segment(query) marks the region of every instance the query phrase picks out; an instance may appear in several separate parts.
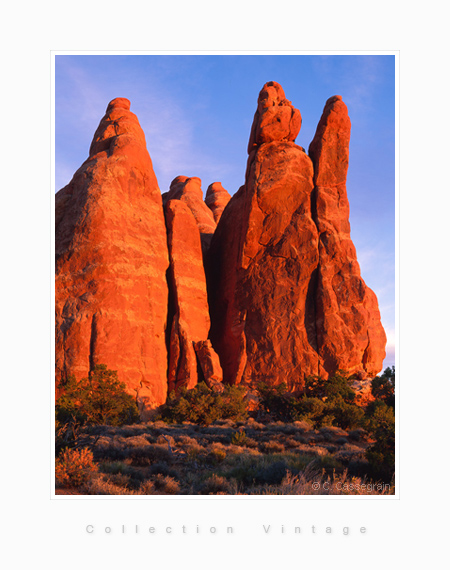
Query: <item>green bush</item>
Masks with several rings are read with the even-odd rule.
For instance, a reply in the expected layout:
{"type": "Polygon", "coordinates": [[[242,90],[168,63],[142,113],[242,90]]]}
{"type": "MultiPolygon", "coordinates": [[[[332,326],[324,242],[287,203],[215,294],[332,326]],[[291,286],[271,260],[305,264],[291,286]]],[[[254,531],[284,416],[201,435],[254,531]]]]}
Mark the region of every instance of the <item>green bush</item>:
{"type": "Polygon", "coordinates": [[[248,438],[244,430],[239,430],[235,432],[234,432],[231,437],[231,444],[238,446],[242,446],[246,444],[248,438]]]}
{"type": "Polygon", "coordinates": [[[88,378],[84,378],[78,382],[71,376],[62,387],[63,393],[56,402],[56,420],[61,423],[77,422],[89,424],[103,424],[116,426],[134,423],[139,420],[139,412],[135,401],[131,395],[127,394],[125,384],[118,380],[117,371],[108,370],[106,365],[100,364],[91,371],[88,378]]]}
{"type": "Polygon", "coordinates": [[[366,452],[366,457],[369,462],[373,477],[382,479],[384,483],[389,483],[394,475],[395,467],[395,420],[394,411],[392,407],[383,402],[379,401],[377,405],[373,407],[373,412],[367,421],[367,429],[375,441],[366,452]]]}
{"type": "Polygon", "coordinates": [[[395,403],[395,367],[389,368],[388,366],[380,377],[375,377],[372,381],[371,389],[372,393],[375,398],[383,401],[389,406],[394,407],[395,403]]]}
{"type": "Polygon", "coordinates": [[[345,429],[361,427],[364,416],[364,411],[354,403],[355,393],[349,385],[348,379],[339,372],[326,381],[316,376],[311,376],[306,379],[305,388],[303,395],[288,393],[285,384],[273,387],[262,383],[257,387],[260,400],[260,406],[265,413],[269,413],[274,420],[289,422],[305,420],[313,424],[316,428],[328,425],[337,426],[345,429]]]}
{"type": "Polygon", "coordinates": [[[200,382],[195,388],[188,390],[184,388],[177,393],[172,393],[169,397],[165,405],[160,408],[160,418],[170,423],[181,423],[186,421],[207,426],[216,420],[225,419],[230,419],[236,421],[244,421],[247,417],[246,405],[244,399],[245,389],[237,386],[225,386],[222,393],[216,392],[208,388],[204,382],[200,382]]]}
{"type": "Polygon", "coordinates": [[[326,380],[318,376],[310,376],[306,378],[305,383],[304,393],[306,396],[318,398],[327,401],[333,400],[337,398],[342,398],[345,402],[350,403],[354,402],[355,398],[355,393],[349,384],[349,380],[342,371],[338,371],[326,380]]]}
{"type": "Polygon", "coordinates": [[[332,425],[339,427],[346,430],[350,429],[354,429],[362,426],[364,419],[364,410],[358,406],[347,402],[340,396],[327,403],[325,407],[328,414],[334,417],[332,425]]]}

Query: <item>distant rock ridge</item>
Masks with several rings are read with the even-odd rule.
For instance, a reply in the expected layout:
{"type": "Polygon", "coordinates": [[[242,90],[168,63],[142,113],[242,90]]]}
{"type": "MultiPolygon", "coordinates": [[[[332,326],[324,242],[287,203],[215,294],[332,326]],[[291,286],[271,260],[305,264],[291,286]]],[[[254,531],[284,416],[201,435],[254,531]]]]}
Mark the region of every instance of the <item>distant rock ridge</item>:
{"type": "Polygon", "coordinates": [[[330,97],[326,104],[308,153],[294,142],[301,128],[301,113],[288,101],[280,84],[270,81],[261,89],[249,138],[245,183],[232,197],[219,181],[209,185],[204,199],[199,177],[177,176],[163,195],[159,189],[142,130],[125,97],[112,100],[94,135],[88,157],[68,185],[55,195],[56,247],[56,376],[58,382],[72,375],[81,379],[99,362],[117,370],[129,393],[135,396],[144,420],[166,399],[168,393],[203,382],[220,391],[223,383],[254,386],[261,381],[274,385],[286,382],[291,390],[301,388],[307,375],[328,376],[340,369],[363,380],[380,372],[385,354],[386,336],[381,323],[376,295],[364,284],[350,234],[346,180],[349,156],[350,122],[345,104],[339,96],[330,97]]]}

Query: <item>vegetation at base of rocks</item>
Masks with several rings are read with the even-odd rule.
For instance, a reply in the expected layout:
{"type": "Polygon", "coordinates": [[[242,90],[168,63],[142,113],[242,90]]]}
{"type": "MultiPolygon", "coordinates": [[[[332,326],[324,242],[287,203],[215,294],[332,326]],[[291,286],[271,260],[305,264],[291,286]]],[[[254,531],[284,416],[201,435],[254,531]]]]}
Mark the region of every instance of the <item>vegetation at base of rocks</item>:
{"type": "Polygon", "coordinates": [[[326,381],[316,376],[307,377],[304,389],[301,393],[289,393],[286,384],[272,386],[262,383],[258,385],[258,393],[262,410],[278,421],[291,421],[300,420],[309,421],[316,428],[328,425],[334,425],[347,430],[361,426],[364,415],[364,411],[354,403],[356,394],[349,384],[349,380],[341,373],[337,373],[326,381]]]}
{"type": "Polygon", "coordinates": [[[63,392],[56,402],[56,420],[62,424],[73,422],[93,424],[116,425],[129,424],[139,420],[139,413],[135,400],[126,391],[125,384],[120,382],[116,371],[109,370],[106,365],[98,364],[89,374],[88,378],[84,378],[77,382],[75,378],[71,377],[60,387],[63,392]]]}
{"type": "Polygon", "coordinates": [[[245,393],[245,389],[238,386],[225,386],[222,393],[209,389],[205,383],[201,382],[194,388],[190,390],[183,388],[177,393],[170,395],[166,404],[161,407],[159,414],[160,418],[171,423],[180,423],[187,421],[206,426],[217,420],[224,419],[239,421],[246,419],[248,415],[244,398],[245,393]]]}
{"type": "Polygon", "coordinates": [[[98,469],[97,465],[93,461],[93,454],[91,450],[86,448],[80,449],[74,449],[66,448],[55,461],[55,472],[56,484],[60,486],[72,486],[77,487],[87,482],[98,469]]]}
{"type": "Polygon", "coordinates": [[[372,380],[372,384],[371,388],[373,396],[378,400],[382,400],[384,402],[389,406],[393,408],[395,405],[395,367],[389,367],[385,369],[382,375],[376,377],[372,380]]]}
{"type": "Polygon", "coordinates": [[[395,418],[391,386],[395,388],[395,369],[388,369],[372,383],[373,401],[364,408],[357,406],[350,382],[341,373],[326,386],[319,378],[310,378],[303,393],[291,394],[282,386],[270,388],[261,384],[258,392],[259,407],[249,412],[246,408],[244,388],[226,387],[223,393],[214,392],[201,383],[191,391],[184,390],[171,398],[153,421],[122,425],[101,425],[85,422],[73,427],[76,443],[71,450],[63,449],[57,459],[59,493],[72,492],[75,486],[79,494],[96,495],[243,495],[390,494],[394,492],[395,418]],[[86,465],[79,468],[79,475],[64,476],[60,473],[69,473],[67,456],[68,451],[81,454],[83,447],[92,453],[86,465]]]}
{"type": "MultiPolygon", "coordinates": [[[[323,494],[385,494],[394,492],[393,481],[384,479],[373,479],[368,476],[369,463],[364,454],[372,443],[367,433],[361,429],[357,434],[332,426],[315,429],[308,423],[300,421],[289,423],[274,422],[260,423],[249,417],[246,421],[216,420],[206,427],[190,423],[179,424],[167,423],[160,420],[127,426],[83,426],[81,435],[88,441],[97,470],[92,470],[76,488],[79,493],[89,495],[206,495],[323,494]],[[316,482],[345,481],[354,487],[329,489],[326,483],[320,490],[312,485],[316,482]],[[378,490],[373,486],[378,480],[388,485],[378,490]]],[[[64,493],[64,488],[59,488],[58,493],[64,493]]]]}

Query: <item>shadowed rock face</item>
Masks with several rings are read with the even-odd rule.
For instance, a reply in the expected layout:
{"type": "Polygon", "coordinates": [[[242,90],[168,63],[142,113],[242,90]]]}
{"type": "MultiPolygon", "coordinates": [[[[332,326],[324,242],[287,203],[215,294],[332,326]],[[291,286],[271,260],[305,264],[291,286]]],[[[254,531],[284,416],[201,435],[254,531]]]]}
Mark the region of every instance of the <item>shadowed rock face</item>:
{"type": "Polygon", "coordinates": [[[169,345],[168,393],[183,387],[190,389],[198,383],[197,356],[202,369],[206,370],[204,378],[208,384],[221,381],[222,375],[218,357],[210,345],[206,345],[210,327],[210,318],[207,298],[205,273],[203,264],[200,234],[195,218],[187,204],[179,200],[174,199],[168,201],[165,207],[170,260],[169,283],[173,300],[173,317],[169,345]],[[197,342],[203,350],[196,356],[196,346],[197,342]]]}
{"type": "Polygon", "coordinates": [[[161,195],[146,146],[144,134],[135,115],[130,110],[130,102],[122,97],[111,101],[92,141],[89,157],[75,174],[71,182],[56,194],[56,290],[56,380],[75,374],[78,379],[87,375],[94,365],[102,363],[118,371],[119,379],[126,384],[128,392],[136,396],[143,418],[150,409],[165,402],[167,391],[167,351],[165,343],[168,291],[165,274],[169,264],[161,195]]]}
{"type": "Polygon", "coordinates": [[[249,141],[249,156],[245,185],[233,196],[220,220],[209,251],[210,300],[212,315],[211,339],[220,356],[225,382],[255,384],[260,381],[276,384],[286,382],[290,388],[301,387],[306,376],[318,373],[326,377],[340,368],[363,376],[378,372],[381,368],[386,338],[381,325],[375,297],[360,278],[353,245],[349,237],[348,208],[345,192],[350,122],[342,114],[340,97],[328,101],[311,148],[312,161],[293,141],[300,128],[300,115],[285,98],[280,85],[270,81],[261,91],[249,141]]]}
{"type": "Polygon", "coordinates": [[[215,182],[210,184],[207,190],[205,201],[206,205],[210,208],[213,213],[216,224],[218,223],[223,212],[231,197],[227,190],[223,188],[222,184],[219,182],[215,182]]]}
{"type": "Polygon", "coordinates": [[[376,375],[381,369],[385,354],[386,336],[382,326],[376,296],[365,284],[361,276],[354,245],[350,237],[349,206],[346,190],[346,180],[349,157],[350,123],[346,106],[338,95],[327,101],[314,138],[308,150],[314,164],[314,184],[315,220],[319,233],[319,258],[316,294],[316,322],[317,346],[320,357],[322,375],[329,374],[338,369],[357,374],[362,377],[376,375]]]}

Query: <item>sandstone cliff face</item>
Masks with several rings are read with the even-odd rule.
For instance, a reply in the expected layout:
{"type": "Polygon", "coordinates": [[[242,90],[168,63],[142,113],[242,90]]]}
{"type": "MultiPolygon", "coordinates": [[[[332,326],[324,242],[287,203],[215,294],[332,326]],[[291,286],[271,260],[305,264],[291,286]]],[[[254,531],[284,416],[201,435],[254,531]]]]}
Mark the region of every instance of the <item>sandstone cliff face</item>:
{"type": "Polygon", "coordinates": [[[172,182],[169,191],[165,197],[165,203],[169,200],[180,200],[188,206],[193,214],[201,235],[202,249],[204,253],[208,250],[212,237],[216,228],[216,224],[213,213],[208,207],[203,200],[203,195],[200,178],[196,177],[177,176],[172,182]]]}
{"type": "Polygon", "coordinates": [[[346,180],[349,158],[350,122],[346,106],[338,95],[327,101],[314,138],[308,150],[314,164],[314,184],[315,220],[319,233],[319,258],[316,295],[316,321],[317,347],[321,362],[322,375],[341,369],[351,374],[357,373],[362,377],[376,375],[381,369],[385,354],[386,336],[382,326],[376,296],[365,284],[361,276],[354,245],[350,238],[349,207],[346,189],[346,180]]]}
{"type": "Polygon", "coordinates": [[[212,313],[211,339],[221,358],[225,382],[255,384],[260,381],[276,384],[286,382],[290,388],[301,388],[304,378],[310,374],[327,376],[339,368],[365,376],[381,370],[385,341],[375,297],[360,278],[354,247],[350,239],[345,184],[348,159],[349,121],[336,111],[340,104],[331,102],[324,113],[310,151],[315,163],[293,142],[300,129],[301,117],[286,99],[280,85],[270,81],[261,91],[249,141],[249,156],[245,184],[232,198],[220,220],[209,251],[210,301],[212,313]],[[340,116],[334,124],[326,118],[340,116]]]}
{"type": "Polygon", "coordinates": [[[111,101],[92,141],[89,157],[75,174],[71,182],[56,195],[56,283],[55,287],[56,315],[56,376],[58,380],[73,374],[78,378],[85,377],[94,365],[102,363],[116,370],[130,393],[136,396],[143,418],[147,411],[165,402],[167,391],[167,352],[165,342],[168,292],[165,273],[168,267],[168,253],[161,195],[146,146],[144,134],[126,99],[119,98],[111,101]]]}
{"type": "MultiPolygon", "coordinates": [[[[199,379],[197,357],[206,382],[211,386],[223,379],[218,356],[207,342],[210,326],[210,320],[199,228],[192,212],[187,204],[178,200],[169,200],[165,207],[170,260],[169,285],[172,292],[172,319],[169,348],[168,393],[183,387],[190,389],[196,385],[199,379]]],[[[199,376],[203,379],[202,371],[199,376]]]]}
{"type": "Polygon", "coordinates": [[[227,190],[223,188],[222,184],[219,182],[214,182],[208,187],[205,199],[205,204],[209,207],[213,214],[215,221],[217,225],[221,216],[231,197],[227,190]]]}

